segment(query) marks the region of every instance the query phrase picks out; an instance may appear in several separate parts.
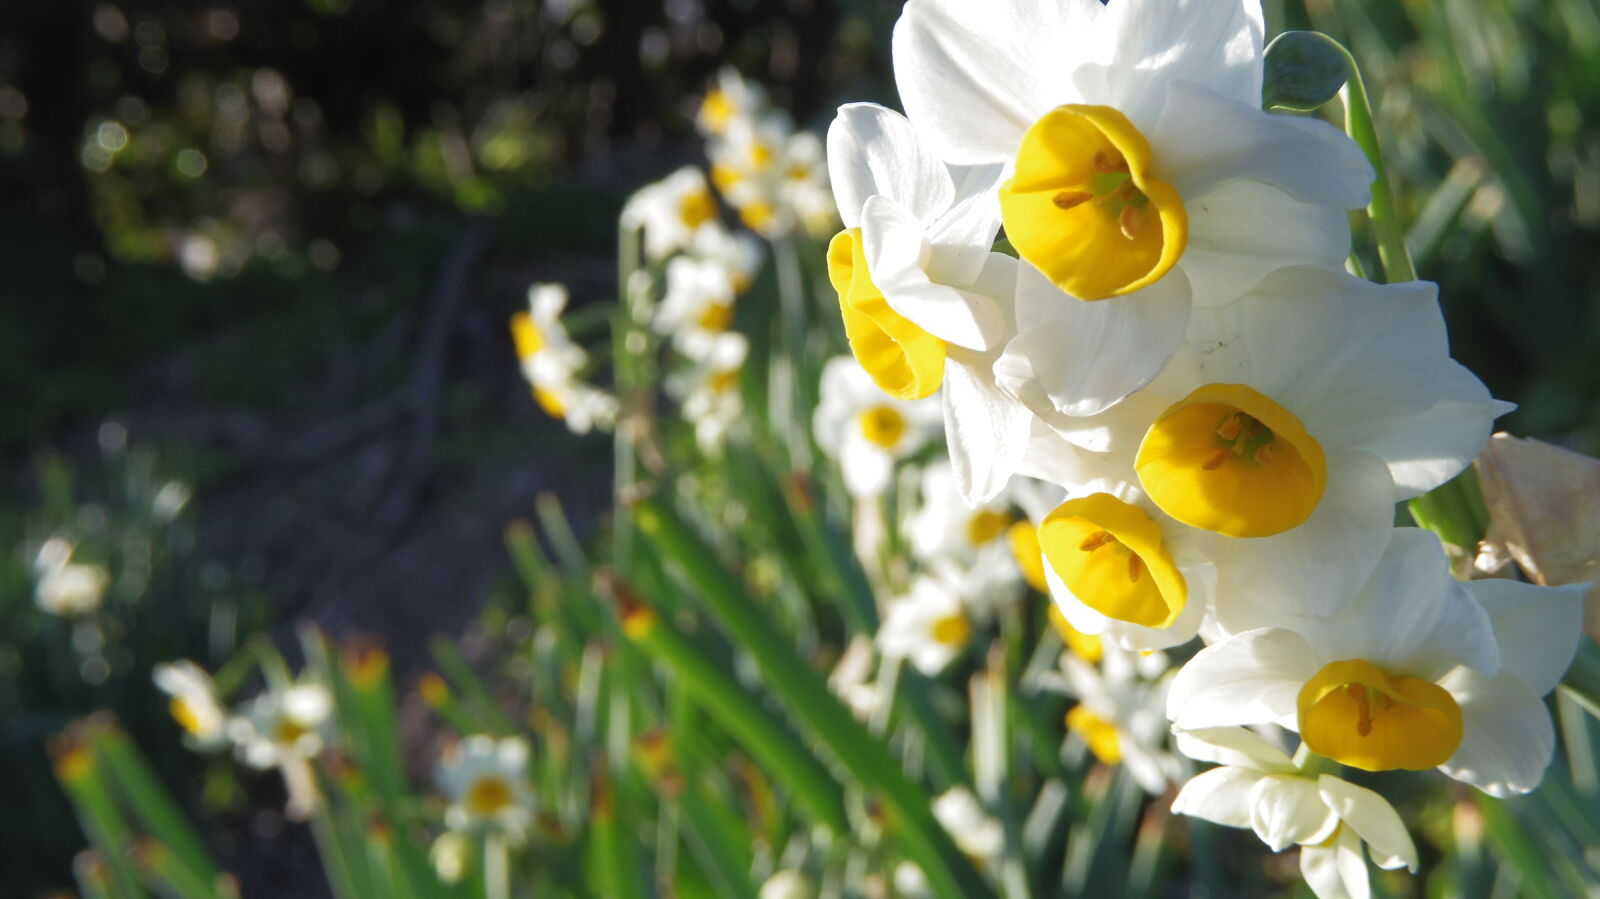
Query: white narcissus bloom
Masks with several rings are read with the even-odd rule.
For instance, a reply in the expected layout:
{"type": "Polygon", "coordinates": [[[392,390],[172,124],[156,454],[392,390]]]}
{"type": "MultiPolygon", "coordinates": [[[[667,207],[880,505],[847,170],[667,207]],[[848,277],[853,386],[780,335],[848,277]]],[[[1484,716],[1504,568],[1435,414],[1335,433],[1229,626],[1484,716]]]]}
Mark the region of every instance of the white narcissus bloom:
{"type": "Polygon", "coordinates": [[[1183,773],[1180,763],[1166,748],[1168,729],[1164,716],[1167,688],[1172,676],[1164,653],[1135,653],[1112,644],[1103,646],[1099,666],[1087,662],[1075,652],[1062,654],[1060,664],[1066,679],[1067,692],[1079,701],[1066,715],[1067,729],[1080,738],[1099,761],[1109,766],[1122,765],[1146,793],[1160,794],[1183,773]]]}
{"type": "Polygon", "coordinates": [[[1495,417],[1512,408],[1491,398],[1480,380],[1450,358],[1435,285],[1425,282],[1378,286],[1335,270],[1288,266],[1273,272],[1230,307],[1196,310],[1185,347],[1153,383],[1100,417],[1047,419],[1066,439],[1105,453],[1123,465],[1131,459],[1135,480],[1163,513],[1202,531],[1202,550],[1218,568],[1217,617],[1226,629],[1240,605],[1263,601],[1285,614],[1331,615],[1364,584],[1387,540],[1394,502],[1422,494],[1459,473],[1483,447],[1495,417]]]}
{"type": "Polygon", "coordinates": [[[277,767],[283,776],[288,796],[285,813],[293,820],[305,820],[322,802],[309,761],[325,748],[334,708],[333,696],[327,686],[309,681],[289,685],[275,684],[246,704],[241,714],[233,716],[227,723],[227,736],[234,742],[237,756],[246,764],[259,770],[277,767]]]}
{"type": "Polygon", "coordinates": [[[816,888],[801,872],[786,868],[775,873],[763,883],[758,894],[758,899],[813,899],[817,894],[816,888]]]}
{"type": "Polygon", "coordinates": [[[617,411],[617,399],[599,388],[579,380],[579,370],[588,363],[588,354],[572,341],[559,318],[568,301],[567,289],[561,284],[534,284],[529,291],[529,309],[514,314],[511,320],[512,337],[525,379],[529,381],[535,401],[550,416],[563,419],[574,433],[584,434],[596,426],[607,428],[614,423],[617,411]]]}
{"type": "Polygon", "coordinates": [[[719,260],[698,258],[690,255],[677,255],[667,262],[665,274],[665,290],[651,325],[657,333],[670,336],[695,332],[719,333],[727,330],[732,324],[737,291],[735,281],[737,275],[719,260]]]}
{"type": "Polygon", "coordinates": [[[958,848],[982,869],[993,869],[1005,847],[1004,827],[998,819],[987,812],[971,790],[963,786],[956,786],[937,796],[932,804],[932,811],[939,822],[951,836],[958,848]]]}
{"type": "Polygon", "coordinates": [[[1176,745],[1188,757],[1220,765],[1191,778],[1173,801],[1172,812],[1197,817],[1225,826],[1251,829],[1275,852],[1299,843],[1301,873],[1319,899],[1369,899],[1370,889],[1365,854],[1381,868],[1418,870],[1419,862],[1415,846],[1398,814],[1381,795],[1328,774],[1312,775],[1298,769],[1284,750],[1243,728],[1210,728],[1192,731],[1176,730],[1176,745]]]}
{"type": "Polygon", "coordinates": [[[913,557],[954,584],[960,596],[979,620],[987,620],[1000,608],[1010,605],[1022,595],[1022,578],[1008,538],[1009,529],[1016,520],[1008,496],[1002,495],[971,508],[963,497],[950,462],[938,459],[923,468],[917,505],[904,524],[913,557]]]}
{"type": "Polygon", "coordinates": [[[1015,338],[1005,350],[1062,413],[1088,415],[1109,407],[1153,378],[1181,342],[1191,306],[1226,305],[1282,264],[1340,265],[1350,241],[1345,211],[1366,205],[1372,171],[1357,145],[1325,122],[1260,110],[1264,25],[1258,0],[1004,0],[979,7],[952,0],[911,0],[894,29],[895,78],[910,119],[944,160],[957,165],[1006,165],[1009,177],[999,191],[1006,236],[1028,264],[1018,272],[1015,338]]]}
{"type": "Polygon", "coordinates": [[[718,71],[713,87],[703,99],[697,111],[696,123],[703,136],[712,137],[725,133],[734,121],[754,117],[765,108],[768,100],[761,86],[746,80],[732,67],[724,67],[718,71]]]}
{"type": "Polygon", "coordinates": [[[1023,474],[1070,486],[1063,501],[1042,517],[1027,550],[1037,545],[1043,558],[1039,573],[1062,619],[1078,634],[1107,638],[1120,646],[1142,650],[1161,649],[1188,641],[1198,632],[1212,603],[1218,573],[1196,531],[1165,514],[1137,483],[1132,472],[1113,455],[1088,453],[1037,424],[1020,467],[1023,474]]]}
{"type": "Polygon", "coordinates": [[[1004,487],[1026,438],[1028,413],[996,385],[992,366],[1004,341],[1012,335],[1010,308],[1018,268],[1014,259],[990,250],[1000,220],[994,192],[999,165],[952,169],[926,148],[905,117],[877,105],[860,103],[841,107],[828,135],[829,171],[844,228],[828,247],[829,278],[839,296],[846,333],[855,356],[882,390],[902,400],[927,397],[948,381],[944,404],[952,459],[965,497],[974,504],[990,499],[1004,487]]]}
{"type": "Polygon", "coordinates": [[[716,224],[718,211],[716,202],[704,175],[698,167],[685,166],[666,177],[639,190],[625,203],[621,216],[622,225],[626,228],[642,230],[646,259],[657,262],[690,245],[701,229],[716,224]]]}
{"type": "Polygon", "coordinates": [[[1236,633],[1200,652],[1180,671],[1169,694],[1168,715],[1181,729],[1274,723],[1297,731],[1311,751],[1365,771],[1435,768],[1497,796],[1526,792],[1536,786],[1552,756],[1554,731],[1540,696],[1554,687],[1576,653],[1581,617],[1581,590],[1480,581],[1463,584],[1452,579],[1440,541],[1428,531],[1397,528],[1370,581],[1338,615],[1325,619],[1262,614],[1255,628],[1236,633]]]}
{"type": "Polygon", "coordinates": [[[972,624],[953,586],[931,575],[922,575],[914,581],[909,592],[889,602],[876,638],[880,650],[887,656],[905,658],[920,672],[934,677],[966,649],[972,638],[972,624]]]}
{"type": "Polygon", "coordinates": [[[815,412],[813,428],[819,447],[839,463],[846,488],[856,497],[878,496],[888,487],[895,462],[924,446],[938,428],[939,407],[931,400],[900,401],[884,395],[851,357],[838,357],[825,364],[821,379],[819,404],[815,412]]]}
{"type": "Polygon", "coordinates": [[[90,614],[99,609],[111,580],[110,572],[103,565],[68,562],[42,573],[36,585],[35,602],[40,609],[50,614],[63,617],[76,617],[90,614]]]}
{"type": "Polygon", "coordinates": [[[170,697],[169,709],[173,717],[185,730],[185,740],[197,751],[208,751],[222,746],[227,740],[226,727],[227,715],[218,699],[215,686],[209,674],[194,662],[186,659],[175,662],[156,665],[151,674],[155,685],[170,697]]]}
{"type": "Polygon", "coordinates": [[[668,381],[669,391],[680,398],[683,417],[694,425],[697,443],[705,453],[714,453],[719,450],[729,430],[735,426],[743,411],[743,403],[739,388],[739,381],[748,352],[748,342],[741,334],[730,332],[716,334],[697,332],[684,335],[678,347],[692,363],[688,370],[674,374],[668,381]]]}
{"type": "Polygon", "coordinates": [[[525,840],[533,816],[532,791],[527,772],[530,749],[527,741],[517,737],[495,738],[485,735],[474,735],[450,748],[441,759],[436,774],[436,781],[451,803],[446,811],[445,822],[453,830],[463,832],[492,831],[500,833],[513,845],[525,840]]]}

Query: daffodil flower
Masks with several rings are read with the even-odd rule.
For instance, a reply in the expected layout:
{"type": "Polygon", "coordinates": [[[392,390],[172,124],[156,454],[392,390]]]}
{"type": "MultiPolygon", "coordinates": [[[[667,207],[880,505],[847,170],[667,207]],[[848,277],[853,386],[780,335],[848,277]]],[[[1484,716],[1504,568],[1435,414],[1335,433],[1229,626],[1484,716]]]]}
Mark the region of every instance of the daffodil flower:
{"type": "Polygon", "coordinates": [[[932,575],[922,575],[913,582],[909,592],[890,601],[876,638],[880,650],[887,656],[907,659],[919,672],[934,677],[966,649],[973,636],[972,624],[960,598],[951,585],[932,575]]]}
{"type": "Polygon", "coordinates": [[[838,357],[825,364],[821,380],[819,404],[814,415],[814,431],[819,447],[838,462],[847,489],[856,497],[880,496],[888,486],[895,463],[921,447],[936,433],[939,411],[937,404],[930,400],[901,401],[882,394],[869,377],[850,357],[838,357]]]}
{"type": "Polygon", "coordinates": [[[588,362],[588,354],[570,338],[559,318],[568,301],[567,289],[561,284],[535,284],[528,290],[529,309],[514,314],[511,321],[513,341],[525,378],[529,381],[535,401],[550,416],[563,419],[574,433],[585,434],[595,426],[609,427],[614,421],[617,410],[616,397],[579,379],[579,372],[588,362]]]}
{"type": "Polygon", "coordinates": [[[1437,487],[1464,468],[1485,444],[1494,418],[1512,408],[1491,398],[1479,379],[1448,357],[1445,328],[1432,283],[1375,285],[1327,268],[1286,267],[1273,273],[1227,308],[1195,310],[1185,346],[1153,383],[1099,417],[1047,416],[1044,421],[1070,442],[1132,463],[1131,477],[1163,513],[1202,532],[1203,553],[1218,567],[1218,618],[1226,628],[1237,603],[1269,602],[1286,614],[1331,615],[1365,582],[1388,538],[1394,504],[1437,487]]]}
{"type": "Polygon", "coordinates": [[[1191,306],[1225,306],[1283,264],[1341,265],[1349,247],[1345,210],[1365,206],[1373,171],[1356,145],[1325,122],[1261,111],[1264,20],[1257,0],[1064,0],[1003,0],[978,7],[952,0],[911,0],[895,28],[893,47],[896,80],[909,118],[940,158],[957,165],[1005,165],[1008,178],[998,190],[1006,236],[1028,264],[1018,272],[1015,338],[1005,350],[1030,366],[1056,410],[1086,416],[1106,409],[1154,378],[1181,341],[1191,306]]]}
{"type": "Polygon", "coordinates": [[[952,458],[965,498],[974,505],[991,499],[1003,488],[1026,437],[1028,413],[996,385],[992,367],[1002,344],[1012,333],[1009,310],[1018,266],[1012,258],[990,251],[1000,220],[993,189],[1000,165],[952,169],[926,149],[905,117],[879,106],[861,103],[841,107],[827,137],[830,175],[844,228],[828,248],[829,277],[839,296],[846,333],[855,356],[880,388],[898,399],[920,399],[947,385],[943,402],[952,458]]]}
{"type": "Polygon", "coordinates": [[[1301,771],[1281,748],[1246,729],[1225,727],[1175,731],[1177,746],[1186,756],[1219,765],[1188,780],[1172,803],[1172,812],[1197,817],[1225,826],[1251,829],[1276,853],[1299,843],[1301,874],[1319,899],[1368,899],[1371,894],[1366,864],[1368,854],[1380,868],[1418,870],[1419,861],[1415,845],[1395,809],[1379,794],[1329,774],[1311,774],[1301,771]]]}
{"type": "Polygon", "coordinates": [[[1165,653],[1140,653],[1112,645],[1104,646],[1099,664],[1089,663],[1075,653],[1064,653],[1059,660],[1067,691],[1078,703],[1066,713],[1067,730],[1078,737],[1101,763],[1122,766],[1145,791],[1157,796],[1182,775],[1182,767],[1166,746],[1168,731],[1164,715],[1167,688],[1172,678],[1165,653]]]}
{"type": "Polygon", "coordinates": [[[156,665],[151,673],[155,686],[170,697],[169,709],[173,717],[185,730],[185,742],[198,751],[209,751],[225,745],[227,738],[226,730],[227,714],[220,703],[212,677],[194,662],[186,659],[175,662],[156,665]]]}
{"type": "Polygon", "coordinates": [[[1540,696],[1554,688],[1576,651],[1581,619],[1581,592],[1576,588],[1546,588],[1490,581],[1463,584],[1452,579],[1439,539],[1424,530],[1397,528],[1370,581],[1339,614],[1329,619],[1297,618],[1261,613],[1260,626],[1239,632],[1201,651],[1179,672],[1169,696],[1168,715],[1181,729],[1271,723],[1296,730],[1312,752],[1364,770],[1423,770],[1434,767],[1497,796],[1526,792],[1536,785],[1553,751],[1553,730],[1540,696]]]}
{"type": "Polygon", "coordinates": [[[498,739],[485,735],[474,735],[449,749],[439,763],[436,780],[450,801],[445,817],[447,826],[458,832],[492,831],[501,834],[513,845],[525,840],[533,815],[531,786],[527,773],[529,746],[525,740],[515,737],[498,739]]]}
{"type": "Polygon", "coordinates": [[[718,215],[717,204],[704,175],[698,167],[685,166],[666,177],[639,190],[624,205],[620,220],[625,228],[642,230],[645,255],[651,261],[660,261],[691,244],[697,234],[702,228],[715,225],[718,215]]]}

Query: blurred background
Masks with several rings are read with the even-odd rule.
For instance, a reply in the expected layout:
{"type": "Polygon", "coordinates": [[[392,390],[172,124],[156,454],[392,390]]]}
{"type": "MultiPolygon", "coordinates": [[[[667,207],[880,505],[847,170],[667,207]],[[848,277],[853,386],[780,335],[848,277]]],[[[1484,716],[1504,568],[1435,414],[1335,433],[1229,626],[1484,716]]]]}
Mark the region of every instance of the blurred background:
{"type": "MultiPolygon", "coordinates": [[[[725,64],[762,85],[802,125],[820,133],[841,101],[896,102],[887,47],[900,3],[877,0],[229,0],[222,2],[15,0],[0,8],[0,609],[0,896],[31,896],[69,883],[68,864],[82,837],[49,775],[45,739],[91,709],[113,707],[142,744],[176,746],[176,732],[149,684],[150,664],[183,655],[220,662],[243,634],[311,619],[337,637],[369,636],[389,647],[402,685],[416,677],[432,634],[481,652],[477,613],[512,585],[501,532],[545,490],[557,493],[582,534],[609,502],[610,446],[603,436],[577,438],[529,402],[505,322],[536,280],[569,284],[576,309],[613,300],[617,211],[632,190],[704,155],[693,126],[696,98],[725,64]],[[30,572],[42,540],[63,530],[117,575],[95,633],[38,612],[30,572]]],[[[1421,274],[1440,283],[1456,356],[1519,409],[1503,426],[1593,454],[1600,448],[1600,9],[1592,0],[1267,0],[1269,31],[1313,27],[1351,46],[1379,103],[1379,127],[1421,274]]],[[[156,759],[171,781],[197,780],[222,816],[221,853],[255,895],[316,895],[286,872],[305,840],[195,758],[172,751],[156,759]]]]}

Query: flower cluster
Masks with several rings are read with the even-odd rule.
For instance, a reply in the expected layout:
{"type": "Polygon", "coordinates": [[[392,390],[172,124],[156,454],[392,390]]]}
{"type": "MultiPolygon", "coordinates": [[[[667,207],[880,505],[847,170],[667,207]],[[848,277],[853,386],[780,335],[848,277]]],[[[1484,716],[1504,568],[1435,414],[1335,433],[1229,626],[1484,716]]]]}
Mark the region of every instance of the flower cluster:
{"type": "Polygon", "coordinates": [[[595,427],[610,428],[618,412],[616,397],[580,378],[589,361],[587,352],[571,339],[560,317],[568,302],[567,289],[560,284],[535,284],[528,290],[529,309],[515,314],[510,324],[517,355],[536,402],[550,416],[563,419],[574,433],[585,434],[595,427]]]}
{"type": "MultiPolygon", "coordinates": [[[[1102,760],[1123,759],[1153,791],[1180,771],[1172,757],[1128,750],[1164,742],[1169,718],[1185,755],[1221,764],[1184,787],[1177,810],[1254,830],[1275,850],[1302,844],[1302,871],[1320,896],[1366,893],[1361,843],[1381,867],[1416,866],[1409,838],[1384,798],[1326,772],[1332,762],[1369,771],[1435,769],[1500,797],[1533,789],[1551,759],[1554,732],[1540,697],[1554,688],[1576,651],[1582,592],[1497,581],[1458,584],[1434,535],[1393,525],[1395,504],[1435,489],[1461,472],[1482,449],[1504,405],[1450,357],[1434,284],[1372,284],[1347,272],[1349,211],[1366,207],[1374,172],[1360,146],[1323,121],[1261,110],[1265,26],[1257,0],[1001,1],[980,14],[952,0],[910,0],[894,31],[894,71],[905,114],[864,102],[841,107],[827,137],[828,166],[843,226],[826,255],[855,363],[827,367],[816,424],[818,443],[838,459],[851,494],[868,506],[943,421],[950,459],[942,474],[970,517],[1029,513],[1012,534],[1020,563],[1050,594],[1070,637],[1097,636],[1114,665],[1068,655],[1064,673],[1079,701],[1075,730],[1102,760]],[[1141,675],[1127,654],[1174,648],[1199,635],[1208,644],[1173,676],[1141,675]],[[1244,726],[1297,732],[1302,750],[1294,757],[1244,726]]],[[[935,672],[970,638],[959,582],[933,564],[888,611],[879,645],[935,672]]],[[[939,562],[961,558],[933,520],[917,527],[939,562]]]]}

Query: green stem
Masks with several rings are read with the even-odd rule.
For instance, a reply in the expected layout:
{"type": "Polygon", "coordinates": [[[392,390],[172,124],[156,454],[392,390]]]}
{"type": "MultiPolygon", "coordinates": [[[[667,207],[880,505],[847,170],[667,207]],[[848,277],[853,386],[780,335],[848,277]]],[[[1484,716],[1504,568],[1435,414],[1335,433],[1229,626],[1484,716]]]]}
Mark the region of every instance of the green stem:
{"type": "Polygon", "coordinates": [[[1562,691],[1575,700],[1591,714],[1600,719],[1600,648],[1592,638],[1581,637],[1578,651],[1571,666],[1561,683],[1562,691]]]}
{"type": "Polygon", "coordinates": [[[485,899],[510,899],[509,870],[509,855],[505,837],[498,832],[490,831],[484,837],[484,879],[485,899]]]}
{"type": "Polygon", "coordinates": [[[1417,280],[1417,274],[1405,241],[1404,230],[1399,220],[1394,195],[1389,182],[1373,117],[1370,99],[1357,63],[1347,48],[1330,38],[1330,42],[1343,54],[1348,66],[1348,80],[1343,92],[1346,107],[1345,124],[1347,133],[1361,147],[1374,169],[1375,176],[1371,191],[1371,200],[1367,210],[1372,225],[1385,278],[1389,284],[1417,280]]]}

